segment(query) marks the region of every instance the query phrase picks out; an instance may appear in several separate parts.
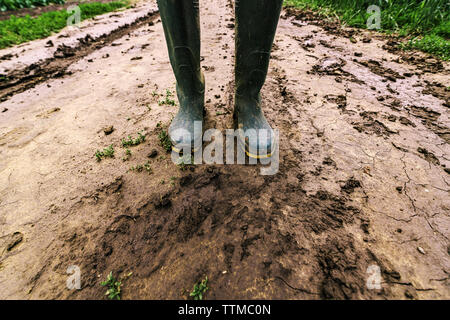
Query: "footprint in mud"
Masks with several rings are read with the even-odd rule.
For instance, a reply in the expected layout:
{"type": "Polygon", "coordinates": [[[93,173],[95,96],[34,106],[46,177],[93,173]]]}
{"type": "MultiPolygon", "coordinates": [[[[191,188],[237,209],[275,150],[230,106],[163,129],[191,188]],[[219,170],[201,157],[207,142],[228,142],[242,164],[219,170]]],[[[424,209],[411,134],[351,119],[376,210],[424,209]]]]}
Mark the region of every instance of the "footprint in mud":
{"type": "Polygon", "coordinates": [[[349,194],[355,192],[353,191],[357,188],[361,188],[361,182],[353,177],[351,177],[351,178],[347,180],[343,186],[342,185],[341,190],[349,194]]]}
{"type": "Polygon", "coordinates": [[[52,108],[48,110],[37,115],[36,116],[36,117],[41,118],[45,118],[45,119],[49,118],[52,114],[57,112],[61,110],[59,107],[54,107],[56,108],[52,108]]]}
{"type": "Polygon", "coordinates": [[[438,159],[433,153],[428,151],[427,149],[420,147],[417,150],[421,156],[423,158],[430,163],[434,164],[435,165],[440,165],[440,161],[438,159]]]}
{"type": "Polygon", "coordinates": [[[370,112],[364,111],[359,114],[364,121],[362,122],[352,122],[353,128],[357,130],[358,132],[368,134],[374,134],[378,136],[382,136],[386,137],[392,134],[398,134],[398,132],[393,130],[389,128],[382,122],[373,118],[377,116],[378,112],[370,112]]]}
{"type": "Polygon", "coordinates": [[[346,63],[346,61],[340,58],[334,57],[326,57],[321,59],[320,59],[316,65],[314,65],[312,69],[313,73],[319,74],[332,75],[341,75],[342,73],[342,68],[346,63]]]}
{"type": "Polygon", "coordinates": [[[342,82],[342,78],[352,82],[360,84],[365,84],[365,82],[359,79],[354,75],[342,69],[346,65],[346,61],[341,58],[337,57],[325,57],[321,59],[312,67],[311,71],[307,71],[307,74],[327,75],[332,76],[337,76],[336,79],[337,82],[342,82]]]}
{"type": "Polygon", "coordinates": [[[375,60],[370,59],[366,61],[359,61],[358,63],[366,67],[373,73],[395,83],[397,79],[405,79],[405,77],[401,75],[397,72],[389,68],[383,67],[381,63],[380,62],[375,60]]]}
{"type": "Polygon", "coordinates": [[[408,108],[414,116],[415,116],[422,119],[434,121],[438,120],[441,114],[440,113],[430,109],[430,108],[425,107],[421,107],[413,105],[408,108]]]}
{"type": "Polygon", "coordinates": [[[8,235],[0,239],[1,256],[2,256],[6,253],[9,252],[19,245],[23,240],[23,234],[20,232],[15,232],[13,233],[8,235]]]}
{"type": "Polygon", "coordinates": [[[18,140],[24,136],[24,135],[30,131],[30,129],[26,127],[18,127],[0,136],[0,146],[2,146],[18,140]]]}

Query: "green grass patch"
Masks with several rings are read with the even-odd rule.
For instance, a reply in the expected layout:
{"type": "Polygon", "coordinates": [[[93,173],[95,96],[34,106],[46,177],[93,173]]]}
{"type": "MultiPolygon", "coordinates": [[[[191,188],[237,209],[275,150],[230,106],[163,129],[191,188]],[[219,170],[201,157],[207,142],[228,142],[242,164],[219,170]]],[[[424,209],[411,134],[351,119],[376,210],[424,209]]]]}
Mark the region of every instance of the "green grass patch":
{"type": "Polygon", "coordinates": [[[444,60],[450,60],[450,41],[446,40],[439,36],[431,34],[433,35],[426,35],[422,37],[413,38],[404,44],[403,47],[405,49],[417,49],[426,52],[435,54],[440,57],[444,60]]]}
{"type": "Polygon", "coordinates": [[[57,4],[64,4],[66,0],[0,0],[0,11],[13,10],[15,10],[23,8],[32,8],[38,6],[46,6],[52,3],[57,4]]]}
{"type": "MultiPolygon", "coordinates": [[[[24,17],[17,17],[13,15],[7,20],[0,21],[0,49],[8,47],[25,42],[50,36],[53,32],[57,32],[67,26],[67,20],[73,13],[69,13],[65,10],[61,10],[57,11],[46,12],[34,18],[28,15],[24,17]]],[[[108,3],[100,3],[96,2],[92,3],[79,4],[81,15],[80,19],[83,20],[91,18],[95,16],[116,10],[123,7],[127,6],[127,1],[121,0],[108,3]]]]}
{"type": "Polygon", "coordinates": [[[443,59],[448,61],[450,54],[449,48],[450,28],[450,2],[447,0],[285,0],[284,5],[315,10],[326,16],[338,16],[341,21],[348,25],[353,27],[366,28],[368,19],[372,14],[367,12],[368,7],[372,5],[376,5],[380,8],[381,20],[381,31],[389,33],[396,33],[402,36],[408,36],[414,38],[403,47],[408,48],[413,48],[437,55],[443,59]]]}

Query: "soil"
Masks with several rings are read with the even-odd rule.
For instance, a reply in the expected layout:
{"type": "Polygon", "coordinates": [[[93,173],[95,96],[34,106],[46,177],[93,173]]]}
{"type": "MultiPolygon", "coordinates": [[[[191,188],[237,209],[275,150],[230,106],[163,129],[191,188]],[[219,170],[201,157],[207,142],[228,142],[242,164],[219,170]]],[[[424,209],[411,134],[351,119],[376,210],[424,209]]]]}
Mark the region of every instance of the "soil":
{"type": "MultiPolygon", "coordinates": [[[[373,32],[343,28],[331,21],[318,21],[311,12],[284,10],[273,48],[269,74],[262,92],[264,113],[272,125],[280,130],[280,167],[277,175],[260,176],[260,165],[205,165],[176,166],[159,143],[158,134],[168,126],[178,107],[159,104],[155,92],[175,91],[175,81],[168,59],[162,26],[157,14],[84,44],[78,40],[76,48],[66,49],[51,70],[47,58],[37,63],[41,72],[32,83],[16,69],[5,73],[6,77],[16,74],[14,87],[30,83],[19,90],[1,87],[0,124],[0,299],[105,299],[105,288],[100,285],[110,271],[122,281],[122,299],[188,299],[194,284],[208,275],[207,299],[449,299],[450,262],[450,173],[448,65],[417,52],[407,53],[389,49],[390,39],[373,32]],[[73,264],[81,269],[81,290],[67,289],[68,269],[73,264]],[[131,156],[126,156],[120,140],[145,131],[146,142],[130,147],[131,156]],[[381,290],[367,285],[373,266],[381,268],[381,290]],[[95,152],[113,144],[115,157],[96,161],[95,152]],[[149,162],[151,170],[129,170],[149,162]]],[[[234,22],[232,2],[205,0],[201,3],[202,63],[206,79],[206,127],[222,130],[232,127],[233,99],[234,22]]],[[[16,53],[19,60],[22,47],[0,53],[16,53]]]]}

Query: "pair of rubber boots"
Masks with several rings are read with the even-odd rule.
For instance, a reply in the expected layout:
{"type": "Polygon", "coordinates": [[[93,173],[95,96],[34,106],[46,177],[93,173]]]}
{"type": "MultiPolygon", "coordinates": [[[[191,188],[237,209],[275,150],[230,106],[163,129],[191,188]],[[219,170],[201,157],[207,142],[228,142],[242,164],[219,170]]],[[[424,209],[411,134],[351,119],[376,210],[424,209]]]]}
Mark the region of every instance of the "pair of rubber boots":
{"type": "MultiPolygon", "coordinates": [[[[262,113],[260,91],[265,81],[269,65],[270,55],[282,5],[283,0],[236,0],[235,5],[236,38],[235,81],[236,87],[234,117],[238,132],[238,140],[248,156],[254,158],[270,157],[275,147],[275,134],[262,113]]],[[[169,135],[174,146],[181,147],[194,146],[194,141],[202,141],[202,132],[194,129],[194,123],[203,123],[205,86],[204,78],[200,65],[200,31],[199,8],[198,0],[158,0],[158,4],[168,48],[170,60],[177,82],[177,91],[180,107],[169,128],[169,135]]]]}

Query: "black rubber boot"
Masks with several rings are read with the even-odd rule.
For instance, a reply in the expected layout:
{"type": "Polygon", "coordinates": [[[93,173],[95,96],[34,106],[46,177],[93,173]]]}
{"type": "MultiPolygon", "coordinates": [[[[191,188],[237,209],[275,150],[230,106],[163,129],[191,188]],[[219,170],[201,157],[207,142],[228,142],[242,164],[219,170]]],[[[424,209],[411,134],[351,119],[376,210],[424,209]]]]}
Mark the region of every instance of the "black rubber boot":
{"type": "MultiPolygon", "coordinates": [[[[200,36],[199,5],[198,0],[157,0],[158,4],[167,44],[170,60],[176,79],[177,94],[180,105],[178,113],[174,118],[169,128],[169,135],[173,144],[179,147],[189,146],[194,147],[194,139],[202,139],[202,132],[194,132],[194,122],[199,121],[203,124],[204,102],[204,78],[200,66],[200,36]]],[[[175,151],[181,151],[174,148],[175,151]]]]}
{"type": "Polygon", "coordinates": [[[238,129],[242,129],[239,140],[249,157],[258,158],[270,157],[275,147],[274,133],[263,114],[261,107],[260,91],[265,81],[268,69],[271,49],[273,42],[282,6],[282,0],[236,0],[236,52],[235,75],[236,90],[234,118],[238,129]]]}

